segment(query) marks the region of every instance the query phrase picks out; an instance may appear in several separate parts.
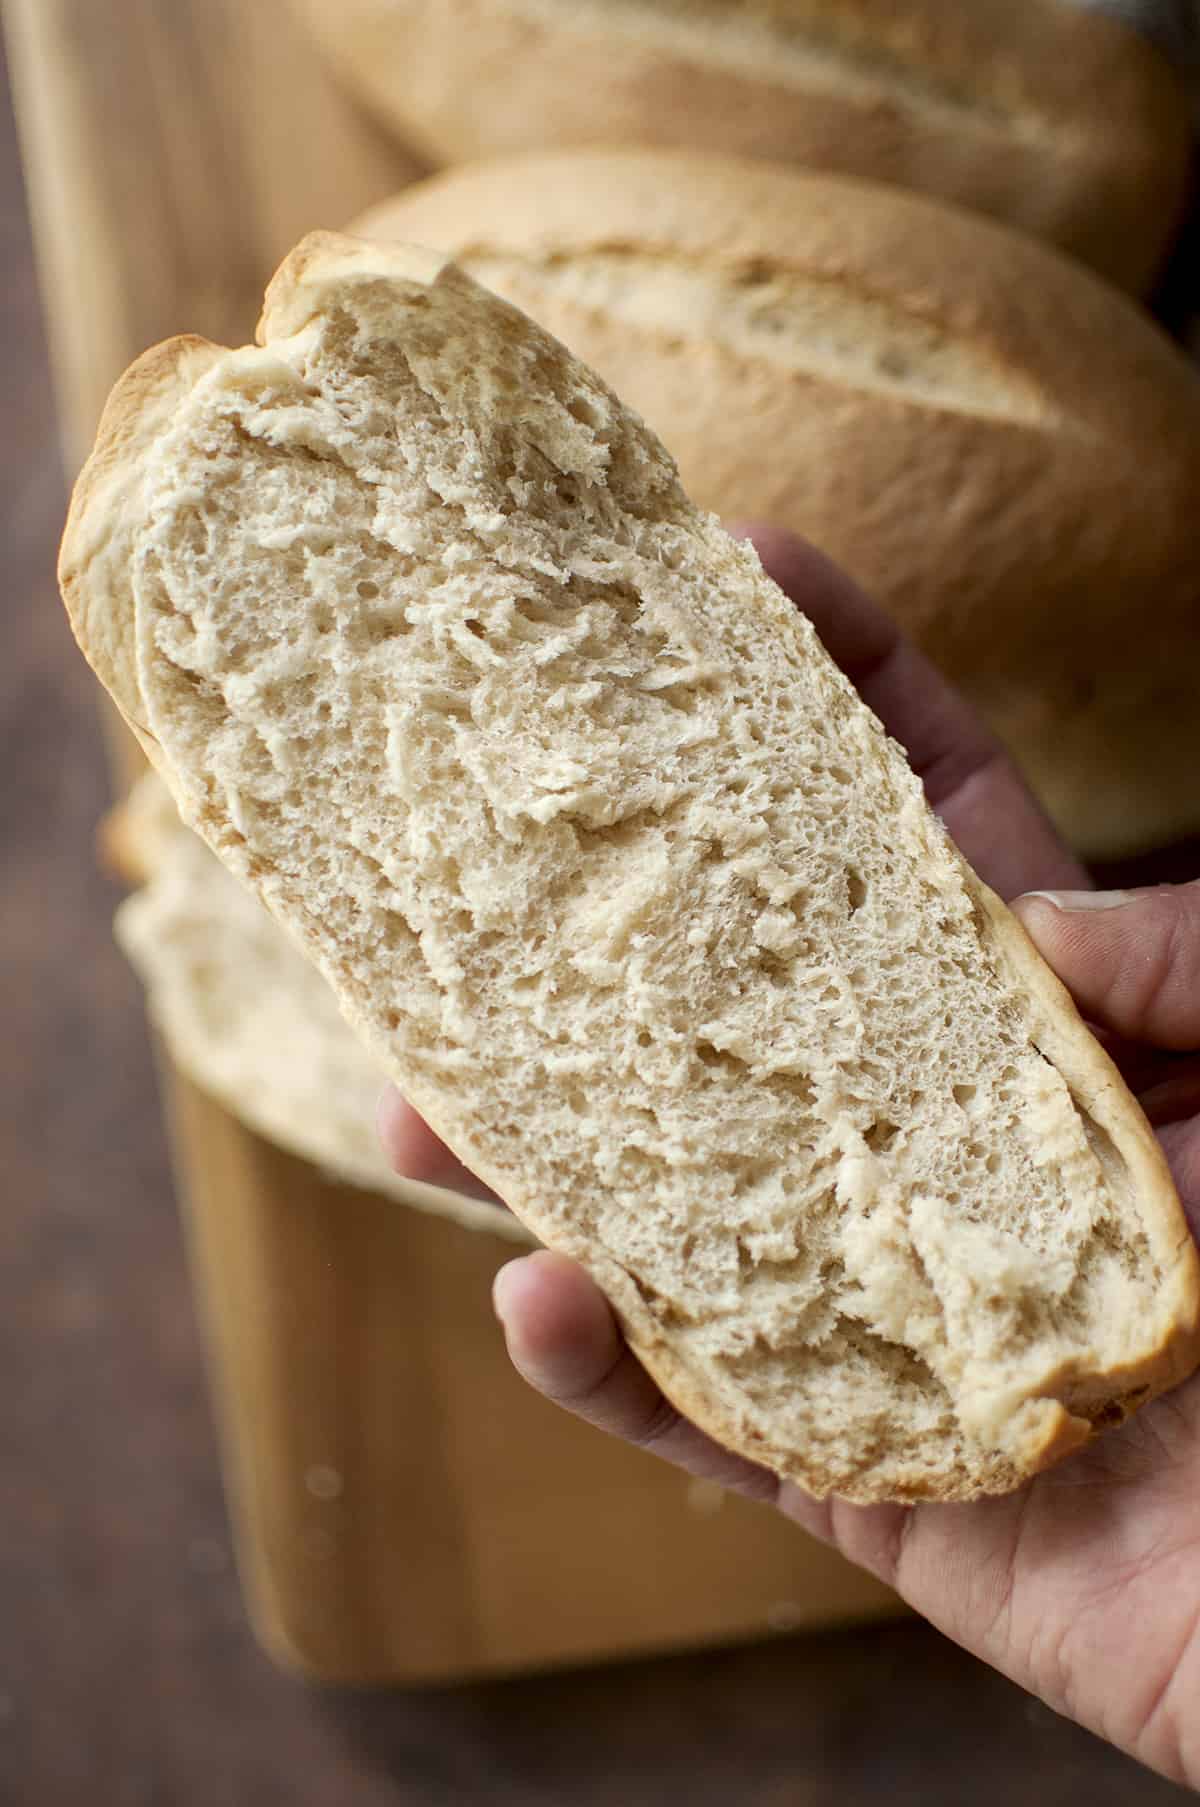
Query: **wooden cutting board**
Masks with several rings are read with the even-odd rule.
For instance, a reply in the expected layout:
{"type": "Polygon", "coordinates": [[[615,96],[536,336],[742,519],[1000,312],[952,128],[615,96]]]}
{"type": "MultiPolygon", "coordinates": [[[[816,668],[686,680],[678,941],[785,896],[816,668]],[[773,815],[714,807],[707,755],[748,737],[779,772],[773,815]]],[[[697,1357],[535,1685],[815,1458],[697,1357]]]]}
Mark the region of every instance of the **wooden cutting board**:
{"type": "MultiPolygon", "coordinates": [[[[226,1485],[249,1607],[261,1639],[279,1659],[326,1680],[422,1680],[590,1659],[893,1612],[895,1598],[772,1514],[688,1479],[554,1411],[510,1372],[489,1307],[490,1279],[511,1245],[329,1181],[252,1134],[167,1067],[164,1086],[223,1442],[226,1485]]],[[[58,388],[65,455],[72,471],[87,451],[107,389],[129,360],[154,340],[184,329],[238,344],[250,337],[266,278],[291,243],[312,226],[338,226],[419,173],[414,161],[344,101],[280,0],[5,0],[5,16],[58,388]]],[[[124,731],[112,736],[118,773],[126,779],[138,762],[124,731]]]]}

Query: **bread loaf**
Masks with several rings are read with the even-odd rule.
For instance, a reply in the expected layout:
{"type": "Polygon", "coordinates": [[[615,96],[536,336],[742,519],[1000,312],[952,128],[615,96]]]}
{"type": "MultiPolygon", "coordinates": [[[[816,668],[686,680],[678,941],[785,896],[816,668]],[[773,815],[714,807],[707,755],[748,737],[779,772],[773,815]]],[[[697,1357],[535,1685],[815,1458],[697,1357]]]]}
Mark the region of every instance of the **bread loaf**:
{"type": "Polygon", "coordinates": [[[759,157],[879,181],[943,197],[1055,242],[1124,287],[1144,290],[1158,268],[1182,208],[1190,156],[1189,104],[1185,86],[1159,50],[1117,21],[1061,0],[651,0],[305,0],[302,9],[343,74],[372,106],[436,162],[599,144],[680,147],[759,157]]]}
{"type": "Polygon", "coordinates": [[[138,888],[119,907],[114,924],[117,940],[146,987],[148,1009],[178,1068],[259,1134],[338,1179],[465,1225],[525,1243],[531,1240],[523,1225],[501,1206],[397,1176],[383,1154],[373,1125],[382,1072],[343,1019],[332,991],[249,890],[238,883],[195,835],[184,827],[162,781],[150,773],[106,823],[105,843],[110,862],[138,888]]]}
{"type": "Polygon", "coordinates": [[[1134,306],[1042,247],[927,201],[857,184],[689,154],[574,153],[450,171],[365,217],[362,232],[435,244],[541,322],[611,383],[665,441],[695,499],[727,517],[754,515],[804,533],[864,584],[969,695],[1009,745],[1063,832],[1085,856],[1123,856],[1200,830],[1200,719],[1194,681],[1200,606],[1200,375],[1134,306]]]}
{"type": "Polygon", "coordinates": [[[863,1499],[963,1498],[1012,1487],[1189,1370],[1197,1360],[1197,1259],[1159,1148],[1118,1076],[1012,918],[957,856],[905,761],[748,549],[691,505],[662,446],[602,383],[545,333],[432,253],[316,235],[296,250],[271,284],[256,346],[232,351],[182,338],[147,354],[117,385],[74,497],[60,562],[64,595],[79,640],[194,827],[297,936],[367,1045],[434,1128],[546,1243],[582,1260],[618,1309],[634,1348],[676,1402],[718,1438],[814,1490],[863,1499]]]}

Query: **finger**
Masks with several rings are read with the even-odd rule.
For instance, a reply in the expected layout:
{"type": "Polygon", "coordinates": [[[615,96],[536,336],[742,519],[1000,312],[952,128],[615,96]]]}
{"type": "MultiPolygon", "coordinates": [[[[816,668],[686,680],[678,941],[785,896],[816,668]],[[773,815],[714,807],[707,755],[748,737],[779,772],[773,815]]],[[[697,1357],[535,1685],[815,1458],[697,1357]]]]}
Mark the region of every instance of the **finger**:
{"type": "Polygon", "coordinates": [[[501,1203],[494,1193],[453,1155],[395,1088],[387,1087],[381,1097],[377,1109],[378,1132],[386,1155],[396,1173],[405,1178],[456,1192],[486,1202],[501,1203]]]}
{"type": "Polygon", "coordinates": [[[670,1404],[628,1348],[607,1300],[581,1268],[565,1257],[547,1250],[508,1263],[495,1277],[493,1296],[511,1359],[522,1376],[543,1395],[598,1428],[652,1452],[694,1475],[759,1499],[774,1500],[779,1490],[776,1476],[720,1447],[695,1427],[670,1404]]]}
{"type": "Polygon", "coordinates": [[[903,745],[932,805],[960,848],[989,884],[1006,897],[1036,885],[1083,887],[1087,882],[1085,871],[1064,846],[997,739],[985,727],[968,702],[900,632],[891,618],[811,545],[777,529],[752,524],[735,528],[753,543],[766,570],[812,622],[825,647],[895,739],[903,745]]]}
{"type": "Polygon", "coordinates": [[[1193,1058],[1182,1061],[1176,1071],[1166,1070],[1164,1075],[1151,1084],[1138,1089],[1139,1103],[1152,1126],[1161,1127],[1197,1116],[1200,1112],[1200,1061],[1193,1058]]]}
{"type": "Polygon", "coordinates": [[[1200,1049],[1200,883],[1130,892],[1034,893],[1017,900],[1015,907],[1031,938],[1089,1018],[1124,1037],[1165,1049],[1192,1051],[1200,1049]]]}
{"type": "Polygon", "coordinates": [[[1160,1140],[1167,1158],[1177,1190],[1194,1236],[1200,1241],[1200,1120],[1194,1119],[1188,1122],[1175,1122],[1164,1127],[1160,1132],[1160,1140]]]}

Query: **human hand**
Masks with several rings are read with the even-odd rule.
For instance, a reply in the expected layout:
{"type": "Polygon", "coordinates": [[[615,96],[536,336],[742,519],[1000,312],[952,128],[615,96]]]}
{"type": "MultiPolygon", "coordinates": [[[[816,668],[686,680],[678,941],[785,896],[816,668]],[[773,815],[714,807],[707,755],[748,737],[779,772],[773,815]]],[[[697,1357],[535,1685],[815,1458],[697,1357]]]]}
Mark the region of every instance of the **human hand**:
{"type": "MultiPolygon", "coordinates": [[[[1200,1728],[1188,1711],[1200,1671],[1200,1377],[1150,1405],[1131,1422],[1012,1496],[972,1504],[862,1507],[835,1500],[820,1502],[716,1445],[672,1407],[628,1350],[605,1298],[576,1265],[545,1250],[512,1263],[497,1276],[496,1303],[513,1361],[534,1387],[596,1425],[660,1454],[691,1472],[768,1502],[884,1580],[938,1627],[1049,1703],[1175,1779],[1200,1785],[1200,1728]]],[[[1192,1222],[1200,1218],[1200,1061],[1180,1058],[1200,1047],[1200,884],[1116,897],[1083,894],[1083,870],[1064,852],[1012,768],[966,706],[858,592],[812,552],[783,535],[754,535],[767,568],[811,617],[830,651],[908,752],[932,803],[981,875],[1004,896],[1035,890],[1016,905],[1027,929],[1106,1041],[1156,1122],[1192,1222]]],[[[465,1173],[397,1099],[383,1113],[385,1141],[400,1170],[454,1185],[465,1173]]]]}

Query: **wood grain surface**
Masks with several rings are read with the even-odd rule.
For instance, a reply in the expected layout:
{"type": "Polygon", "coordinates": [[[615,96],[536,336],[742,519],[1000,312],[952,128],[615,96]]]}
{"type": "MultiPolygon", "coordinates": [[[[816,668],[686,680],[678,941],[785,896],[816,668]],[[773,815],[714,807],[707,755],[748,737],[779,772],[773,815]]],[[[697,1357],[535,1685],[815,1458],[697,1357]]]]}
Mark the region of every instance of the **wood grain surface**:
{"type": "MultiPolygon", "coordinates": [[[[4,551],[0,620],[0,977],[4,1016],[0,1062],[0,1804],[208,1807],[477,1803],[640,1807],[679,1796],[701,1807],[868,1807],[871,1803],[1139,1807],[1183,1797],[1036,1705],[915,1621],[528,1679],[382,1694],[310,1689],[279,1674],[255,1648],[243,1615],[220,1488],[204,1371],[137,990],[107,932],[114,894],[97,874],[90,841],[108,792],[92,682],[68,638],[51,572],[64,495],[14,136],[7,112],[0,116],[0,246],[5,274],[0,352],[6,430],[0,441],[0,514],[4,551]]],[[[313,1521],[308,1559],[323,1561],[344,1499],[322,1450],[300,1452],[313,1521]]],[[[548,1565],[537,1594],[506,1609],[544,1615],[567,1582],[548,1565]]],[[[298,1228],[327,1221],[294,1173],[298,1228]]],[[[113,8],[80,1],[78,19],[112,18],[113,8]]],[[[103,67],[109,50],[99,27],[87,46],[103,67]]],[[[47,19],[65,17],[49,0],[28,0],[47,19]]],[[[102,384],[76,355],[76,382],[102,384]]],[[[603,1588],[603,1575],[581,1564],[583,1585],[603,1588]]],[[[129,192],[140,195],[153,172],[135,171],[129,192]]],[[[370,1614],[370,1596],[346,1604],[349,1614],[370,1614]]]]}
{"type": "Polygon", "coordinates": [[[772,1513],[707,1488],[556,1411],[522,1385],[506,1362],[489,1303],[491,1279],[512,1245],[333,1183],[249,1132],[191,1086],[170,1087],[183,1162],[194,1268],[208,1328],[243,1568],[262,1637],[279,1659],[329,1680],[425,1680],[562,1663],[894,1611],[890,1596],[772,1513]]]}

